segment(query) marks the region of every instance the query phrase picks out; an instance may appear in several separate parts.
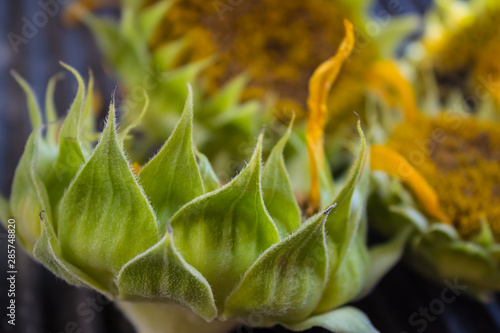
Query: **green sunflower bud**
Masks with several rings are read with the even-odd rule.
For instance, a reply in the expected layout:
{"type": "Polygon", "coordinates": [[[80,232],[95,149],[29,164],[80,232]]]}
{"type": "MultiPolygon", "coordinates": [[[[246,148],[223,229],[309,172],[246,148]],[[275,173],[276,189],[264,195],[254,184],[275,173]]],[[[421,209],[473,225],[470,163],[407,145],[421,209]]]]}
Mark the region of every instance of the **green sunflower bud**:
{"type": "Polygon", "coordinates": [[[291,126],[272,151],[263,168],[262,163],[263,133],[259,138],[252,157],[246,167],[227,184],[220,186],[207,158],[195,149],[193,142],[193,106],[191,88],[181,117],[167,142],[143,168],[133,168],[124,151],[123,144],[130,126],[121,131],[117,129],[114,101],[110,106],[107,123],[97,145],[89,124],[93,122],[89,105],[91,89],[86,90],[78,73],[68,67],[77,77],[79,85],[78,93],[65,119],[59,124],[47,124],[47,131],[42,131],[39,110],[29,89],[29,104],[35,130],[30,137],[16,173],[10,204],[0,200],[2,221],[11,216],[17,220],[19,238],[26,250],[51,271],[71,284],[95,289],[116,301],[140,332],[226,332],[241,323],[253,326],[267,327],[279,324],[298,332],[317,325],[333,331],[352,332],[377,332],[365,315],[354,307],[341,307],[369,290],[382,274],[379,265],[372,266],[364,235],[364,189],[358,185],[364,162],[366,145],[360,126],[361,148],[352,169],[338,192],[323,209],[304,221],[294,195],[283,158],[283,150],[291,133],[291,126]],[[61,126],[60,132],[51,130],[53,125],[61,126]]]}

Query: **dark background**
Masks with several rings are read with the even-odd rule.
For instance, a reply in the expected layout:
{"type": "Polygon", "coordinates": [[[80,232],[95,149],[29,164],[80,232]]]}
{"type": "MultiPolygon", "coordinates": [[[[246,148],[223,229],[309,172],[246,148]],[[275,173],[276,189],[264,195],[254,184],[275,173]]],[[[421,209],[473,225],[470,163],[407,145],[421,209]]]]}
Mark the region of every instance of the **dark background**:
{"type": "MultiPolygon", "coordinates": [[[[101,57],[88,31],[82,27],[69,29],[62,24],[60,11],[25,44],[21,44],[16,54],[6,36],[10,31],[20,35],[23,24],[23,17],[31,18],[40,8],[36,0],[0,0],[0,191],[5,196],[9,195],[13,174],[31,129],[24,94],[9,74],[10,69],[15,69],[32,85],[40,101],[43,102],[47,82],[50,76],[62,70],[58,62],[62,60],[74,67],[81,73],[87,73],[88,68],[92,69],[96,77],[97,86],[102,93],[105,105],[115,86],[113,80],[107,76],[101,63],[101,57]]],[[[79,314],[76,309],[97,296],[92,291],[72,287],[54,276],[19,250],[17,254],[17,277],[16,294],[17,314],[15,327],[7,324],[6,232],[0,227],[0,332],[46,333],[73,332],[133,332],[132,328],[113,305],[97,306],[93,320],[79,314]]],[[[413,333],[423,326],[411,326],[409,316],[429,306],[433,300],[440,299],[443,287],[426,281],[402,265],[398,265],[386,276],[373,293],[355,305],[364,310],[379,330],[388,333],[413,333]]],[[[485,305],[476,302],[463,295],[447,306],[443,313],[436,317],[422,332],[437,333],[489,333],[500,332],[500,308],[498,300],[485,305]]],[[[69,74],[56,88],[56,104],[61,115],[65,113],[76,91],[76,82],[69,74]]],[[[404,1],[406,10],[423,13],[431,0],[404,1]]],[[[287,332],[280,327],[272,330],[242,329],[238,332],[287,332]]],[[[380,0],[376,8],[381,8],[392,0],[380,0]]],[[[111,9],[107,14],[116,16],[117,12],[111,9]]],[[[309,332],[327,332],[320,329],[314,329],[309,332]]]]}

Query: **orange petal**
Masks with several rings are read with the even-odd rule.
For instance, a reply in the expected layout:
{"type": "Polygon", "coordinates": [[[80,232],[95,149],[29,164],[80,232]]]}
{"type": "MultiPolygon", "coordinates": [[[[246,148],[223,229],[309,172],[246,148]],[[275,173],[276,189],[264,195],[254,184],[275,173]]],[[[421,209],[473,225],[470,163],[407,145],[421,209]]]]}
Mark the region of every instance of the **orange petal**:
{"type": "Polygon", "coordinates": [[[391,176],[403,180],[412,191],[421,203],[428,214],[442,222],[446,223],[450,223],[448,217],[442,212],[436,192],[431,187],[419,172],[402,156],[391,148],[384,146],[375,145],[371,147],[371,151],[370,166],[372,170],[384,171],[391,176]]]}
{"type": "Polygon", "coordinates": [[[324,130],[327,114],[327,99],[330,88],[337,77],[344,62],[350,54],[354,46],[355,39],[354,37],[353,26],[348,20],[344,20],[346,35],[340,45],[336,54],[331,58],[322,63],[314,72],[309,82],[309,96],[307,100],[309,116],[307,123],[306,137],[310,163],[311,175],[310,202],[314,208],[319,208],[320,202],[320,195],[318,173],[318,167],[324,168],[324,155],[323,138],[324,130]]]}
{"type": "Polygon", "coordinates": [[[417,117],[416,99],[412,85],[402,76],[398,68],[392,61],[379,61],[372,65],[367,77],[368,85],[371,89],[378,93],[385,102],[391,106],[392,106],[399,102],[405,115],[405,120],[411,122],[417,117]]]}

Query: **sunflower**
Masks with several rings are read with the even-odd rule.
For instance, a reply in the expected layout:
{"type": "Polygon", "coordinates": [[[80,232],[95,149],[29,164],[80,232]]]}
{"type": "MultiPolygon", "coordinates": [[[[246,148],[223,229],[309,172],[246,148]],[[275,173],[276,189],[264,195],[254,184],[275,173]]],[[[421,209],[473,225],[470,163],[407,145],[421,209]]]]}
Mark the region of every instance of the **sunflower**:
{"type": "Polygon", "coordinates": [[[392,127],[385,123],[387,138],[384,143],[371,146],[370,164],[373,174],[374,192],[370,201],[369,213],[374,226],[383,233],[389,234],[403,230],[408,225],[413,225],[418,230],[409,244],[408,255],[412,264],[424,274],[440,281],[457,277],[468,284],[470,292],[484,298],[500,287],[500,262],[498,256],[500,245],[500,125],[492,121],[481,120],[479,116],[455,110],[443,111],[433,116],[420,111],[415,107],[406,112],[404,121],[392,127]]]}

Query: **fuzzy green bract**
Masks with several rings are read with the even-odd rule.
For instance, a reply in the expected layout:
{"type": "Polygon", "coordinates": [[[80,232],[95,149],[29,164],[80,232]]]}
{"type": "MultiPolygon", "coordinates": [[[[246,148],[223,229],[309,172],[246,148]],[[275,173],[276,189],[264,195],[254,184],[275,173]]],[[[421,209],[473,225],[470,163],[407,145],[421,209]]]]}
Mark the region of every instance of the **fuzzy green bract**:
{"type": "MultiPolygon", "coordinates": [[[[291,124],[263,164],[262,157],[264,133],[258,137],[255,149],[246,167],[228,183],[221,186],[208,158],[195,147],[196,135],[192,125],[196,114],[190,88],[183,112],[168,140],[140,171],[133,168],[123,146],[123,140],[135,140],[130,125],[118,134],[114,101],[110,107],[104,131],[97,137],[93,131],[95,125],[90,106],[92,81],[86,88],[80,75],[67,66],[79,82],[77,95],[64,120],[55,121],[55,105],[51,102],[56,76],[49,85],[45,119],[51,123],[41,124],[42,116],[34,95],[25,82],[34,128],[18,167],[10,200],[0,199],[0,218],[5,224],[10,216],[17,220],[19,242],[37,260],[56,275],[71,284],[95,289],[117,302],[140,332],[226,332],[240,323],[266,327],[280,324],[297,331],[316,326],[347,333],[378,332],[360,311],[344,305],[369,290],[397,258],[389,250],[399,246],[399,241],[370,255],[366,246],[362,208],[364,203],[363,188],[357,186],[365,156],[365,140],[360,127],[361,147],[352,169],[326,207],[304,221],[290,182],[283,154],[292,130],[291,124]],[[54,130],[53,125],[61,127],[60,131],[54,130]]],[[[147,99],[140,114],[148,111],[147,99]]],[[[141,116],[133,122],[133,127],[141,121],[141,116]]],[[[485,234],[480,241],[485,242],[489,239],[485,234]]]]}

